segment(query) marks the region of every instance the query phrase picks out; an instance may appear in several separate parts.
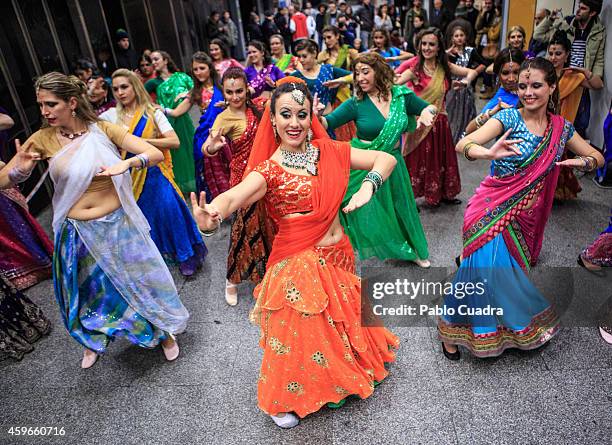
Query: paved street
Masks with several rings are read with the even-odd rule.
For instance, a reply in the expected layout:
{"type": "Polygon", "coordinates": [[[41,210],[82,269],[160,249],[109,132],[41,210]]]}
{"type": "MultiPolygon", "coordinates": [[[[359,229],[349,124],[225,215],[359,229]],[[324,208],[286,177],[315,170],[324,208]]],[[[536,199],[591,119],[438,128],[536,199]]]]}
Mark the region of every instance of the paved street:
{"type": "MultiPolygon", "coordinates": [[[[26,443],[117,444],[214,444],[260,443],[451,444],[510,443],[590,444],[609,443],[612,436],[612,348],[603,342],[594,328],[564,328],[549,346],[540,351],[525,352],[509,351],[497,359],[477,360],[464,353],[460,362],[450,362],[443,357],[433,328],[393,328],[402,340],[397,362],[389,366],[391,374],[367,401],[351,400],[340,410],[333,411],[325,408],[303,420],[300,426],[289,431],[282,431],[256,407],[256,383],[261,355],[257,343],[259,330],[248,322],[248,313],[253,304],[250,287],[241,286],[239,306],[233,308],[224,304],[223,293],[229,230],[225,229],[207,242],[209,253],[205,266],[194,279],[185,280],[173,269],[180,295],[192,315],[187,332],[179,337],[181,355],[177,361],[167,364],[160,349],[144,350],[123,341],[115,342],[104,357],[90,370],[80,370],[82,350],[67,334],[61,322],[50,280],[26,292],[53,321],[54,330],[22,362],[0,361],[0,444],[26,443]],[[67,434],[62,437],[17,438],[6,435],[10,426],[62,426],[67,434]]],[[[581,178],[583,189],[578,201],[554,207],[546,233],[539,266],[574,266],[577,254],[607,225],[612,192],[595,187],[590,178],[581,178]]],[[[464,205],[433,209],[422,206],[421,217],[428,236],[433,266],[451,266],[459,251],[463,207],[487,169],[486,163],[469,163],[461,158],[464,205]]],[[[48,212],[40,217],[48,229],[50,216],[48,212]]]]}

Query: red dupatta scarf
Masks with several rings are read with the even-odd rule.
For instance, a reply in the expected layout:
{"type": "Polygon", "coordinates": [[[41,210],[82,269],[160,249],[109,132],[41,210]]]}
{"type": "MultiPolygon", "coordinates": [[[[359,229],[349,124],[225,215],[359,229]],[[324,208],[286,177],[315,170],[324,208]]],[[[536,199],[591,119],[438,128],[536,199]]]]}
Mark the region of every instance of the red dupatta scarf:
{"type": "MultiPolygon", "coordinates": [[[[282,260],[309,249],[322,239],[338,214],[342,200],[347,189],[350,170],[350,143],[330,140],[319,121],[315,117],[311,126],[314,140],[312,144],[320,150],[320,158],[318,164],[318,175],[312,177],[312,198],[313,210],[309,213],[299,217],[279,219],[278,230],[273,243],[272,251],[267,263],[267,269],[282,260]]],[[[245,173],[245,177],[258,165],[271,157],[278,147],[271,124],[270,109],[267,104],[261,120],[253,145],[245,173]]],[[[280,79],[279,83],[305,83],[303,80],[291,76],[280,79]]]]}
{"type": "Polygon", "coordinates": [[[234,187],[242,180],[253,145],[259,123],[257,117],[251,108],[246,108],[246,127],[244,132],[238,139],[228,142],[229,147],[231,148],[232,156],[230,163],[230,187],[234,187]]]}
{"type": "Polygon", "coordinates": [[[511,254],[526,272],[535,263],[540,253],[545,225],[550,214],[560,167],[554,163],[561,159],[571,126],[560,115],[549,115],[550,124],[541,142],[530,157],[512,174],[503,176],[487,176],[480,185],[469,202],[465,212],[463,230],[463,257],[466,258],[500,233],[502,234],[511,254]],[[532,206],[527,208],[532,200],[532,206]]]}

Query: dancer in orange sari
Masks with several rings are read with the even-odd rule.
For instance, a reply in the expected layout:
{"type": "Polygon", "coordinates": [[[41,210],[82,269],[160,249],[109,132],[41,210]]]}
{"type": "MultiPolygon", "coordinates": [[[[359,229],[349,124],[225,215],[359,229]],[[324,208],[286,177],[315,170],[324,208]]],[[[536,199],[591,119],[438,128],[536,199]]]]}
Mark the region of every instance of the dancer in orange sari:
{"type": "Polygon", "coordinates": [[[298,419],[318,410],[327,402],[338,403],[353,393],[364,399],[373,393],[374,384],[389,375],[383,364],[394,360],[398,338],[382,327],[368,328],[361,326],[360,280],[354,273],[354,254],[337,216],[346,190],[351,169],[372,170],[343,211],[348,212],[367,204],[380,183],[389,176],[396,162],[392,155],[379,151],[367,151],[351,148],[348,143],[330,140],[317,120],[312,121],[312,101],[306,84],[294,77],[281,80],[262,118],[243,181],[207,205],[202,194],[198,205],[195,195],[191,195],[195,218],[202,230],[216,231],[220,220],[242,206],[264,199],[278,227],[264,279],[255,289],[256,304],[250,318],[261,327],[260,345],[264,351],[258,386],[258,404],[282,429],[298,425],[298,419]],[[314,133],[312,143],[308,139],[309,129],[314,133]]]}

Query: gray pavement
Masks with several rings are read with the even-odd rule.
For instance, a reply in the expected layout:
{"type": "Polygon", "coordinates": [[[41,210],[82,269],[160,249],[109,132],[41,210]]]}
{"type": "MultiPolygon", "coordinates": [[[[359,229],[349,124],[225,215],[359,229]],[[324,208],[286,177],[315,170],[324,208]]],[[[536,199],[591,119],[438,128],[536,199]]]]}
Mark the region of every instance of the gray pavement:
{"type": "MultiPolygon", "coordinates": [[[[256,407],[256,385],[261,357],[257,328],[248,322],[248,313],[253,304],[250,286],[241,286],[239,306],[231,308],[223,300],[225,268],[229,229],[225,226],[220,234],[206,241],[210,252],[204,267],[194,279],[185,280],[173,269],[180,295],[192,315],[187,332],[179,337],[181,355],[176,362],[166,363],[160,349],[146,350],[117,340],[91,370],[80,370],[81,347],[67,335],[57,310],[51,280],[40,284],[26,292],[53,321],[54,330],[22,362],[0,361],[0,444],[32,443],[151,444],[325,443],[344,444],[473,444],[498,443],[587,444],[610,443],[612,436],[612,348],[602,341],[594,328],[564,328],[546,349],[530,352],[508,351],[497,359],[478,360],[464,353],[460,362],[450,362],[442,356],[434,328],[393,328],[402,341],[397,362],[390,365],[390,376],[368,400],[350,400],[342,409],[333,411],[325,408],[303,420],[299,427],[284,432],[256,407]],[[64,427],[65,437],[17,437],[6,434],[10,426],[45,426],[64,427]]],[[[577,253],[603,229],[609,214],[612,192],[596,188],[589,177],[580,179],[584,190],[577,201],[554,207],[546,232],[539,266],[574,266],[577,253]]],[[[433,208],[422,205],[421,217],[429,240],[432,263],[437,266],[451,266],[460,249],[463,206],[487,170],[485,163],[470,163],[460,159],[463,187],[462,206],[433,208]]],[[[48,212],[40,217],[48,229],[48,212]]],[[[365,264],[380,264],[372,259],[365,264]]]]}

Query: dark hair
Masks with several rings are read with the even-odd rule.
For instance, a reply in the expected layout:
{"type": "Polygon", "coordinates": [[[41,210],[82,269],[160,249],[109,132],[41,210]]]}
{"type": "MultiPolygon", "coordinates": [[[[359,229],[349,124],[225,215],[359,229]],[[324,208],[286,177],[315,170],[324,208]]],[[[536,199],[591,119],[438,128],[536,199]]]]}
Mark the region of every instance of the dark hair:
{"type": "MultiPolygon", "coordinates": [[[[542,71],[546,82],[549,86],[558,85],[558,80],[554,66],[549,60],[541,57],[536,57],[536,58],[525,60],[521,65],[519,71],[519,76],[522,71],[533,69],[542,71]]],[[[550,100],[547,105],[547,111],[557,115],[559,111],[559,88],[555,88],[552,94],[552,105],[550,100]]],[[[522,102],[519,106],[522,106],[522,102]]]]}
{"type": "Polygon", "coordinates": [[[586,6],[593,12],[595,12],[597,16],[601,13],[603,1],[601,0],[580,0],[580,3],[582,3],[586,6]]]}
{"type": "Polygon", "coordinates": [[[447,47],[453,46],[453,37],[456,31],[460,30],[464,33],[466,41],[466,47],[471,38],[470,34],[466,28],[464,24],[456,22],[455,24],[449,24],[447,31],[447,38],[446,43],[447,47]]]}
{"type": "Polygon", "coordinates": [[[151,58],[147,55],[144,54],[140,56],[138,62],[139,67],[140,67],[140,63],[144,61],[150,64],[152,64],[151,58]]]}
{"type": "Polygon", "coordinates": [[[373,47],[371,48],[375,48],[374,44],[374,40],[373,38],[376,33],[382,34],[384,38],[384,48],[389,50],[390,46],[390,37],[389,33],[386,29],[380,28],[375,28],[372,32],[372,39],[371,37],[373,47]]]}
{"type": "Polygon", "coordinates": [[[88,59],[84,58],[80,58],[75,62],[73,68],[73,72],[91,70],[92,72],[92,76],[95,74],[97,70],[95,64],[88,59]]]}
{"type": "MultiPolygon", "coordinates": [[[[214,66],[213,62],[209,55],[201,51],[198,51],[192,55],[191,63],[193,68],[193,63],[200,63],[205,64],[208,66],[210,74],[210,79],[215,87],[219,85],[219,75],[217,71],[214,66]]],[[[192,104],[200,104],[202,96],[202,90],[205,85],[196,78],[192,71],[192,77],[194,81],[194,87],[191,92],[190,98],[192,104]]]]}
{"type": "Polygon", "coordinates": [[[552,45],[558,45],[562,46],[568,55],[565,65],[566,67],[569,66],[570,57],[572,45],[567,36],[566,32],[561,30],[557,30],[553,35],[550,40],[547,46],[547,50],[552,45]]]}
{"type": "MultiPolygon", "coordinates": [[[[258,120],[261,119],[262,111],[257,108],[252,101],[251,96],[249,89],[249,85],[247,77],[244,71],[241,67],[231,67],[226,70],[221,79],[221,86],[223,87],[226,80],[231,79],[239,79],[243,80],[245,86],[247,98],[246,103],[247,108],[250,108],[255,115],[258,120]]],[[[225,94],[224,90],[222,94],[225,94]]]]}
{"type": "Polygon", "coordinates": [[[421,74],[424,73],[423,64],[424,66],[424,59],[421,52],[421,39],[427,35],[434,35],[438,41],[438,47],[437,63],[443,68],[446,79],[451,80],[451,74],[443,37],[442,33],[438,28],[430,27],[420,31],[417,35],[416,44],[418,56],[418,61],[416,71],[421,74]]]}
{"type": "MultiPolygon", "coordinates": [[[[386,97],[390,94],[394,81],[394,72],[382,56],[376,52],[368,52],[364,53],[360,53],[352,62],[351,67],[351,71],[355,71],[357,64],[361,63],[370,66],[373,70],[375,74],[374,81],[375,86],[381,96],[386,97]]],[[[354,77],[354,87],[355,95],[360,99],[364,98],[365,94],[358,83],[356,74],[354,77]]]]}
{"type": "Polygon", "coordinates": [[[252,40],[248,42],[247,47],[248,49],[248,46],[252,46],[264,54],[263,61],[263,65],[266,66],[270,65],[272,63],[272,59],[270,54],[266,46],[261,42],[257,40],[252,40]]]}
{"type": "Polygon", "coordinates": [[[332,33],[338,38],[338,43],[341,47],[344,43],[344,39],[342,34],[337,26],[331,25],[327,25],[322,29],[321,34],[322,35],[327,32],[331,32],[332,33]]]}
{"type": "Polygon", "coordinates": [[[166,60],[167,62],[167,67],[169,72],[172,73],[178,72],[179,70],[175,63],[168,52],[161,50],[153,50],[152,53],[155,52],[159,53],[162,57],[162,59],[166,60]]]}
{"type": "Polygon", "coordinates": [[[296,54],[300,51],[306,50],[308,52],[315,55],[315,56],[318,54],[319,50],[318,44],[314,41],[309,39],[303,39],[305,40],[300,40],[296,45],[294,50],[296,54]]]}
{"type": "Polygon", "coordinates": [[[501,51],[497,55],[494,60],[493,71],[495,75],[499,76],[503,67],[507,63],[512,62],[518,64],[516,65],[521,65],[525,59],[524,52],[518,49],[506,47],[501,51]]]}
{"type": "Polygon", "coordinates": [[[229,49],[227,45],[223,40],[217,38],[213,39],[209,42],[209,48],[211,44],[213,44],[217,45],[220,49],[222,55],[222,59],[224,60],[230,58],[230,53],[229,49]]]}
{"type": "Polygon", "coordinates": [[[306,85],[307,84],[299,83],[285,82],[287,83],[283,83],[276,88],[273,93],[270,102],[270,110],[273,115],[276,111],[276,103],[279,97],[284,94],[290,93],[295,90],[301,91],[306,97],[310,105],[309,109],[312,117],[312,107],[313,103],[311,94],[309,90],[306,85]]]}

